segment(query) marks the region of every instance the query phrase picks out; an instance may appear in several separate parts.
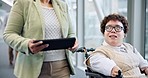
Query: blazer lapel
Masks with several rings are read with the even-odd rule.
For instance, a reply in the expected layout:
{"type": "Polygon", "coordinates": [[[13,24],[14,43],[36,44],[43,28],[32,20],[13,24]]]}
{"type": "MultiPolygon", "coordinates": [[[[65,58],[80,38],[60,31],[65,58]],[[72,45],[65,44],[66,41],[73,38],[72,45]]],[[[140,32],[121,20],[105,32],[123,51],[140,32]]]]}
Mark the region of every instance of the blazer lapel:
{"type": "Polygon", "coordinates": [[[67,20],[66,16],[67,14],[64,8],[64,6],[63,8],[61,3],[60,5],[60,1],[56,0],[52,0],[53,7],[57,16],[60,23],[62,29],[63,37],[64,37],[68,36],[66,35],[68,32],[68,26],[66,25],[68,21],[67,20]]]}
{"type": "Polygon", "coordinates": [[[42,9],[41,6],[42,6],[40,2],[40,0],[35,0],[33,3],[37,10],[38,14],[40,18],[40,20],[42,24],[43,37],[44,39],[45,37],[45,32],[44,34],[45,30],[44,23],[43,21],[43,17],[41,11],[42,13],[42,9]]]}

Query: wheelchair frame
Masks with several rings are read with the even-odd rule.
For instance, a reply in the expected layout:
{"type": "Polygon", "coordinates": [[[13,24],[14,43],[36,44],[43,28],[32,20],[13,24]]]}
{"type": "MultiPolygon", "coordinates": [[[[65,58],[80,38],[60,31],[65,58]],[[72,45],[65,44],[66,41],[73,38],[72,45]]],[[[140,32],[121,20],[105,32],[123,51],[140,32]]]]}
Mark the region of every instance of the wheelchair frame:
{"type": "MultiPolygon", "coordinates": [[[[85,72],[86,76],[89,76],[89,78],[123,78],[122,74],[121,76],[121,71],[119,69],[118,74],[116,77],[106,76],[100,73],[92,71],[88,66],[86,70],[85,68],[85,72]]],[[[82,47],[78,48],[79,49],[75,52],[80,52],[85,53],[85,58],[87,59],[89,56],[88,52],[91,52],[95,50],[94,48],[86,49],[85,47],[82,47]]]]}

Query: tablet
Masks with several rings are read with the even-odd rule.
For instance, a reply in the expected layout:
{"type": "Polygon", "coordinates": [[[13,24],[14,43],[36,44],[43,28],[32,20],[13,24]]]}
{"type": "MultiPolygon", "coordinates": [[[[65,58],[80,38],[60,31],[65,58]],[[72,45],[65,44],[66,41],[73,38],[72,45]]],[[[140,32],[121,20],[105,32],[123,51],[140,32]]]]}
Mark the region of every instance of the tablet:
{"type": "Polygon", "coordinates": [[[77,40],[73,37],[74,38],[67,38],[55,39],[51,39],[41,40],[37,40],[34,42],[43,41],[43,44],[49,44],[49,46],[48,47],[43,49],[42,51],[53,50],[63,49],[67,49],[74,46],[75,40],[77,40]]]}

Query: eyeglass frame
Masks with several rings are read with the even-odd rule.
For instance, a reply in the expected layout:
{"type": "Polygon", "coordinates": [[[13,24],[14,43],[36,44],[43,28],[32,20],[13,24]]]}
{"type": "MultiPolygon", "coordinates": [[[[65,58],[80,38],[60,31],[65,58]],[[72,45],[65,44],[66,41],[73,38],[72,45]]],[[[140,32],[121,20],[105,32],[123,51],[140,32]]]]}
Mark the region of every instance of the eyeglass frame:
{"type": "Polygon", "coordinates": [[[117,32],[122,32],[120,31],[124,30],[124,27],[119,25],[111,26],[113,25],[107,25],[106,24],[105,29],[107,32],[111,32],[113,29],[117,32]],[[107,30],[107,27],[109,29],[110,27],[110,30],[107,30]],[[119,31],[119,29],[120,29],[120,30],[119,31]]]}

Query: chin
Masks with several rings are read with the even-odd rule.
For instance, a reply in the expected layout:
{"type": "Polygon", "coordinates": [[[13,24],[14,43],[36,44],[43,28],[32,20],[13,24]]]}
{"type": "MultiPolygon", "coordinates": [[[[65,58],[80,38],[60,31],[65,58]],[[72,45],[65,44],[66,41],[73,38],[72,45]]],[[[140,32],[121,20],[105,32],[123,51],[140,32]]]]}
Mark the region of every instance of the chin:
{"type": "Polygon", "coordinates": [[[110,45],[114,45],[114,46],[119,44],[114,40],[115,41],[111,41],[110,44],[110,45]]]}

